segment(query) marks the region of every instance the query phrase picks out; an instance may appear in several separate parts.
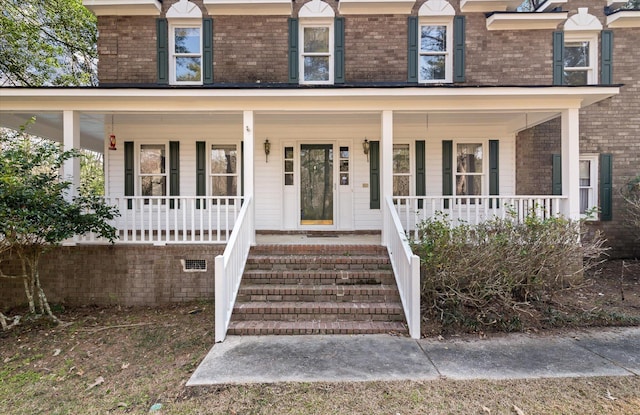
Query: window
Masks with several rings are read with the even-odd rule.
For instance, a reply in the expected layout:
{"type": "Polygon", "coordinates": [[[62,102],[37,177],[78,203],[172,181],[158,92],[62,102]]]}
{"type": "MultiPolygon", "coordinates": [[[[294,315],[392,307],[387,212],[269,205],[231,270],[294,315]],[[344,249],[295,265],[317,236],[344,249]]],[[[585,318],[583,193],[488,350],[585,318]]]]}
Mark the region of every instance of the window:
{"type": "Polygon", "coordinates": [[[349,185],[349,147],[345,146],[341,146],[340,149],[339,156],[340,184],[341,186],[345,186],[349,185]]]}
{"type": "MultiPolygon", "coordinates": [[[[141,145],[139,156],[140,158],[139,167],[140,196],[165,196],[167,179],[166,168],[166,149],[165,145],[157,145],[141,145]]],[[[148,200],[144,202],[149,203],[148,200]]]]}
{"type": "Polygon", "coordinates": [[[563,84],[568,85],[585,85],[597,83],[597,71],[595,67],[597,60],[597,42],[595,41],[582,39],[566,34],[564,45],[564,59],[563,84]],[[571,40],[572,36],[575,40],[571,40]]]}
{"type": "MultiPolygon", "coordinates": [[[[483,166],[483,145],[478,143],[458,143],[456,150],[456,162],[455,193],[456,196],[478,196],[483,194],[483,177],[484,173],[483,166]]],[[[475,203],[475,199],[471,199],[469,203],[475,203]]],[[[467,203],[467,200],[462,200],[461,203],[467,203]]]]}
{"type": "Polygon", "coordinates": [[[419,40],[419,82],[427,83],[444,82],[451,82],[452,74],[451,33],[452,20],[450,19],[439,21],[431,19],[426,19],[420,21],[419,40]]]}
{"type": "Polygon", "coordinates": [[[284,147],[284,177],[286,186],[290,186],[294,185],[294,147],[284,147]]]}
{"type": "Polygon", "coordinates": [[[202,84],[202,29],[200,24],[196,25],[190,24],[179,24],[171,26],[170,39],[170,48],[171,58],[170,63],[171,78],[174,84],[202,84]]]}
{"type": "Polygon", "coordinates": [[[310,23],[301,25],[300,36],[300,43],[302,46],[300,52],[300,78],[302,83],[311,84],[333,84],[333,64],[333,20],[321,24],[317,21],[310,23]]]}
{"type": "Polygon", "coordinates": [[[210,182],[211,184],[211,196],[234,197],[238,195],[238,154],[236,145],[214,145],[211,146],[210,182]]]}
{"type": "Polygon", "coordinates": [[[579,162],[580,200],[580,213],[584,215],[588,213],[588,211],[598,206],[597,194],[598,157],[594,155],[582,155],[579,162]]]}
{"type": "Polygon", "coordinates": [[[393,144],[393,196],[407,196],[411,195],[411,173],[410,152],[410,148],[409,144],[393,144]]]}

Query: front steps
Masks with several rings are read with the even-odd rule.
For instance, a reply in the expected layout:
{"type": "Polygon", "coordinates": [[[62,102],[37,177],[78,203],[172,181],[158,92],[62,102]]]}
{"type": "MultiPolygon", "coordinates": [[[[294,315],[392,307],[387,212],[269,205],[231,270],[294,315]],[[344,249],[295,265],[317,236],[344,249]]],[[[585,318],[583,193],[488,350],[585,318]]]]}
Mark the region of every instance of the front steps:
{"type": "Polygon", "coordinates": [[[232,316],[228,334],[243,335],[299,334],[346,334],[407,333],[404,314],[386,248],[375,245],[259,245],[251,249],[232,316]]]}

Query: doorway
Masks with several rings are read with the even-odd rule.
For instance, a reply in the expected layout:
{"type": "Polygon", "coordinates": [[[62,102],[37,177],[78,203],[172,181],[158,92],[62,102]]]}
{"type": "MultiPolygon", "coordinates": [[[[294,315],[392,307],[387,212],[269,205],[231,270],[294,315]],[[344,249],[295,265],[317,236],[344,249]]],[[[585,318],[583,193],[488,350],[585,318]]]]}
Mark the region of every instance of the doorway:
{"type": "Polygon", "coordinates": [[[300,148],[300,225],[334,225],[334,172],[333,168],[334,160],[333,144],[302,144],[300,148]]]}

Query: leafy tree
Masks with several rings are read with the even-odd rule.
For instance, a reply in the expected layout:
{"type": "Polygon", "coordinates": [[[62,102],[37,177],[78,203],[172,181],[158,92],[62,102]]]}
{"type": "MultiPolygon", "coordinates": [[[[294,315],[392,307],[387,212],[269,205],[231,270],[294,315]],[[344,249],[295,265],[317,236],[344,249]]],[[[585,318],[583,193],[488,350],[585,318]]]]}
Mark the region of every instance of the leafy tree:
{"type": "MultiPolygon", "coordinates": [[[[9,254],[18,260],[20,271],[15,275],[6,275],[0,271],[0,277],[23,280],[30,313],[38,315],[47,314],[54,322],[60,322],[52,312],[41,284],[38,268],[42,255],[65,240],[74,236],[92,232],[113,242],[116,237],[116,229],[108,223],[118,215],[116,208],[105,205],[102,199],[90,192],[78,189],[78,196],[71,197],[71,182],[60,177],[60,169],[64,162],[80,155],[77,150],[63,151],[58,143],[45,140],[36,140],[25,134],[24,129],[20,132],[0,134],[0,255],[0,261],[9,254]]],[[[0,313],[0,321],[3,327],[9,327],[6,317],[0,313]]]]}
{"type": "Polygon", "coordinates": [[[23,86],[60,86],[97,85],[96,67],[97,63],[97,32],[95,16],[84,7],[81,0],[0,0],[0,85],[23,86]]]}
{"type": "Polygon", "coordinates": [[[100,196],[104,196],[104,183],[103,156],[101,153],[85,150],[81,151],[82,156],[80,159],[80,181],[82,194],[86,196],[93,195],[100,196]]]}

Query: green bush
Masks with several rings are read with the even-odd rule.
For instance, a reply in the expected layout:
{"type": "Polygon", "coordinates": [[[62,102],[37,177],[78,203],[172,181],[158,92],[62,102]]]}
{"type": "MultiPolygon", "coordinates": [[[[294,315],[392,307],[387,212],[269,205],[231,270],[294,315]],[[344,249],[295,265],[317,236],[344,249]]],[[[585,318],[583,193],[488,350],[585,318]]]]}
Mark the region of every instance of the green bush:
{"type": "Polygon", "coordinates": [[[540,209],[533,209],[521,222],[512,211],[506,219],[496,218],[474,225],[463,223],[454,224],[446,214],[440,213],[419,224],[419,240],[411,241],[412,249],[421,259],[421,301],[424,318],[438,318],[443,325],[465,325],[473,329],[492,326],[505,331],[520,330],[520,315],[532,302],[552,295],[553,291],[581,277],[583,271],[598,262],[605,249],[603,245],[605,241],[599,233],[588,235],[581,232],[583,222],[568,220],[562,217],[541,218],[534,213],[540,209]]]}

